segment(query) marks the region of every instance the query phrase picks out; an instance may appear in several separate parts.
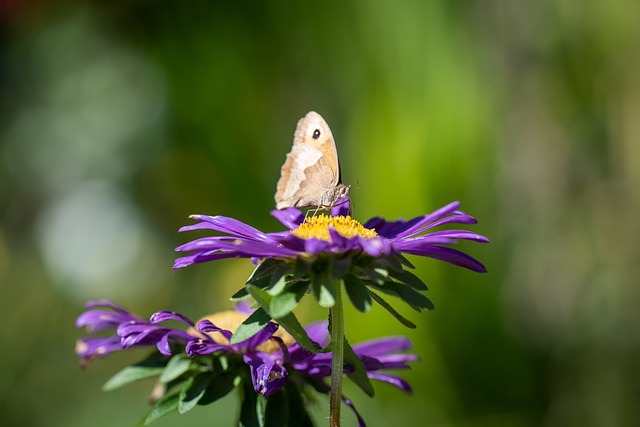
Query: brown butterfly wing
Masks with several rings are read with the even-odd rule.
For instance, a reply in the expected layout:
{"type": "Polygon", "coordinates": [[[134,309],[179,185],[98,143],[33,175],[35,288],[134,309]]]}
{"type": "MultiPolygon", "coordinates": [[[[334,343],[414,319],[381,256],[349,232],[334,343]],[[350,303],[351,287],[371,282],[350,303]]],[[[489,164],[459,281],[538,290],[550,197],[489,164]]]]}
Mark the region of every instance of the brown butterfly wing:
{"type": "Polygon", "coordinates": [[[330,129],[325,121],[318,113],[309,112],[306,116],[299,120],[294,136],[293,146],[281,170],[281,176],[278,182],[275,196],[276,208],[281,209],[288,207],[326,206],[335,202],[333,195],[340,180],[340,172],[335,144],[330,129]]]}

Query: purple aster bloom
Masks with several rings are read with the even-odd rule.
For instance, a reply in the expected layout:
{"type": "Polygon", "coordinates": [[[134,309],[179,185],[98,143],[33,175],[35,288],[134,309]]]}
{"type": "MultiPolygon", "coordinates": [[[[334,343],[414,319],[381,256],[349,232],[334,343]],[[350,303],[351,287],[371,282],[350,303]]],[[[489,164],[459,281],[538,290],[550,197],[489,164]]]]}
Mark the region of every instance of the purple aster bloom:
{"type": "MultiPolygon", "coordinates": [[[[264,396],[270,396],[283,388],[293,374],[301,385],[312,383],[317,390],[328,393],[330,388],[325,381],[331,376],[331,353],[313,353],[299,346],[291,336],[274,322],[269,322],[260,332],[237,344],[230,343],[235,330],[251,313],[244,304],[238,304],[236,309],[213,314],[195,323],[179,313],[167,311],[159,311],[146,321],[108,300],[87,302],[88,310],[78,317],[76,325],[92,333],[111,331],[112,335],[104,337],[89,337],[78,340],[76,354],[86,360],[134,347],[155,347],[162,356],[177,355],[180,347],[190,358],[225,357],[237,356],[250,371],[252,386],[256,392],[264,396]],[[158,325],[171,320],[184,324],[185,330],[158,325]]],[[[386,337],[353,345],[353,350],[362,362],[369,378],[389,383],[409,394],[412,388],[404,379],[387,371],[409,369],[408,362],[418,360],[417,356],[404,353],[411,348],[411,343],[406,337],[386,337]]],[[[305,327],[308,336],[320,346],[326,346],[330,342],[326,322],[318,322],[305,327]]],[[[353,409],[359,421],[359,425],[364,426],[364,422],[349,399],[343,398],[344,403],[353,409]]],[[[346,364],[345,374],[353,369],[346,364]]]]}
{"type": "Polygon", "coordinates": [[[179,246],[176,251],[189,252],[192,254],[175,259],[174,268],[182,268],[193,264],[233,257],[260,259],[265,258],[290,258],[316,256],[325,253],[362,252],[374,258],[401,254],[410,254],[434,258],[478,272],[486,272],[485,267],[481,263],[465,253],[445,246],[454,244],[461,240],[468,240],[483,243],[490,241],[485,237],[463,229],[432,231],[435,227],[451,224],[469,225],[478,222],[471,216],[458,210],[460,202],[453,202],[430,214],[419,216],[409,220],[387,221],[378,217],[373,218],[362,225],[347,215],[349,208],[348,200],[343,200],[331,210],[332,216],[322,215],[306,218],[302,211],[292,208],[271,211],[273,215],[290,231],[266,233],[232,218],[221,216],[191,215],[198,223],[180,228],[180,232],[206,229],[218,232],[223,235],[200,238],[179,246]]]}

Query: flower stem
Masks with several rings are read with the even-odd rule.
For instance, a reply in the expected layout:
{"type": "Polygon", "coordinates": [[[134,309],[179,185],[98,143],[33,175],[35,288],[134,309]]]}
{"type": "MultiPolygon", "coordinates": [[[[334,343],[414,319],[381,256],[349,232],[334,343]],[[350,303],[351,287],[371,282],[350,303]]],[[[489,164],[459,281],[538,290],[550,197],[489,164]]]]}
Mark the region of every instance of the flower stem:
{"type": "Polygon", "coordinates": [[[339,279],[335,281],[335,305],[330,309],[331,323],[332,361],[332,367],[330,399],[330,427],[340,427],[340,413],[342,398],[343,364],[344,364],[344,321],[342,295],[342,283],[339,279]]]}

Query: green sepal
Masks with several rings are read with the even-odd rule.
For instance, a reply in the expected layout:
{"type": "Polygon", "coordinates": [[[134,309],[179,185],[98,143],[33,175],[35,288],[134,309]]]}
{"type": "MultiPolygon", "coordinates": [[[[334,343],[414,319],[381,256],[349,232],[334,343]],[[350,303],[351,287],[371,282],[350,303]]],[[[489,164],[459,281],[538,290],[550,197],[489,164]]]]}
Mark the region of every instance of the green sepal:
{"type": "Polygon", "coordinates": [[[305,277],[309,271],[313,264],[313,262],[306,260],[302,257],[298,257],[295,261],[293,272],[293,278],[297,280],[305,277]]]}
{"type": "Polygon", "coordinates": [[[110,378],[102,387],[102,391],[112,391],[130,383],[147,378],[161,375],[165,368],[169,359],[166,357],[154,352],[150,356],[134,365],[126,367],[110,378]]]}
{"type": "Polygon", "coordinates": [[[179,405],[179,398],[180,394],[178,390],[173,393],[165,396],[157,401],[153,406],[143,421],[143,425],[147,425],[156,420],[168,414],[169,413],[177,410],[179,405]]]}
{"type": "Polygon", "coordinates": [[[306,293],[309,287],[308,281],[300,281],[292,284],[286,288],[287,289],[278,295],[274,296],[269,305],[269,311],[274,318],[280,318],[285,316],[291,312],[297,305],[302,298],[306,293]]]}
{"type": "Polygon", "coordinates": [[[192,361],[184,354],[177,354],[170,359],[161,375],[159,379],[162,383],[168,383],[176,379],[189,370],[191,366],[192,361]]]}
{"type": "Polygon", "coordinates": [[[351,267],[352,262],[351,261],[351,257],[347,256],[343,258],[339,258],[335,256],[330,258],[329,269],[330,267],[330,273],[331,277],[335,280],[342,279],[348,272],[351,267]]]}
{"type": "Polygon", "coordinates": [[[433,310],[435,307],[432,301],[423,294],[417,291],[413,288],[404,284],[391,281],[386,281],[380,286],[373,285],[371,286],[387,294],[399,297],[403,301],[420,313],[422,308],[433,310]]]}
{"type": "Polygon", "coordinates": [[[271,318],[262,308],[258,308],[239,326],[233,334],[230,340],[230,344],[236,344],[254,336],[259,332],[267,325],[271,318]]]}
{"type": "Polygon", "coordinates": [[[390,256],[382,257],[377,259],[377,263],[383,266],[387,269],[390,269],[394,271],[402,271],[403,267],[402,263],[398,257],[394,255],[395,256],[390,256]]]}
{"type": "Polygon", "coordinates": [[[417,327],[414,323],[407,319],[398,312],[381,297],[375,293],[370,290],[369,289],[369,293],[374,300],[379,304],[401,323],[408,328],[414,329],[417,327]]]}
{"type": "Polygon", "coordinates": [[[368,396],[373,397],[375,392],[371,383],[367,376],[365,367],[352,348],[345,336],[344,343],[344,362],[352,367],[353,371],[347,373],[347,377],[365,392],[368,396]]]}
{"type": "Polygon", "coordinates": [[[419,291],[424,291],[428,290],[427,285],[417,276],[409,271],[405,270],[399,271],[390,271],[389,273],[392,278],[399,282],[409,286],[419,291]]]}
{"type": "Polygon", "coordinates": [[[348,296],[355,308],[361,312],[366,313],[370,310],[372,303],[371,297],[365,283],[360,279],[353,275],[346,275],[344,278],[344,284],[348,296]]]}
{"type": "Polygon", "coordinates": [[[325,269],[312,277],[312,291],[319,305],[324,308],[330,308],[334,306],[336,289],[334,280],[330,278],[329,272],[325,269]]]}
{"type": "Polygon", "coordinates": [[[401,254],[396,254],[396,257],[401,264],[411,269],[415,269],[415,266],[405,257],[401,254]]]}
{"type": "MultiPolygon", "coordinates": [[[[293,313],[290,313],[285,316],[274,318],[283,328],[293,336],[300,346],[314,353],[318,352],[317,344],[311,340],[293,313]]],[[[264,311],[269,310],[270,304],[273,297],[263,290],[257,287],[251,285],[247,285],[247,288],[256,301],[264,311]]]]}

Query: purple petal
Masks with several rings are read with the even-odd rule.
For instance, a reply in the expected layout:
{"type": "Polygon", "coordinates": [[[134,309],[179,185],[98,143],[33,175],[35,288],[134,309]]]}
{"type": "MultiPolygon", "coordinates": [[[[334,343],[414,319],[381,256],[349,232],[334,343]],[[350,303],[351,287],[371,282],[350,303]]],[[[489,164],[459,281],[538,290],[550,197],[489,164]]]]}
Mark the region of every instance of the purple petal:
{"type": "Polygon", "coordinates": [[[188,342],[185,348],[186,353],[189,357],[193,357],[197,355],[206,355],[214,353],[218,351],[226,351],[233,352],[232,348],[229,346],[218,344],[211,341],[207,341],[199,339],[197,340],[192,340],[188,342]]]}
{"type": "Polygon", "coordinates": [[[151,324],[155,324],[160,323],[169,320],[176,320],[185,324],[185,325],[193,327],[194,323],[189,319],[185,316],[179,313],[165,310],[163,310],[153,314],[150,319],[151,324]]]}
{"type": "Polygon", "coordinates": [[[158,347],[159,352],[165,356],[171,356],[172,354],[171,348],[169,343],[169,339],[171,335],[171,332],[167,332],[160,340],[156,345],[157,349],[158,347]]]}
{"type": "Polygon", "coordinates": [[[318,343],[322,347],[328,345],[330,339],[328,329],[327,331],[328,322],[324,321],[320,321],[308,325],[304,328],[310,339],[318,343]]]}
{"type": "Polygon", "coordinates": [[[331,242],[334,247],[343,248],[345,247],[350,239],[341,235],[341,234],[337,232],[334,228],[330,227],[329,226],[328,230],[331,240],[331,242]]]}
{"type": "MultiPolygon", "coordinates": [[[[278,241],[256,241],[237,239],[232,242],[224,241],[217,242],[215,251],[220,251],[232,253],[235,252],[238,256],[247,258],[256,256],[261,257],[295,256],[299,253],[298,252],[281,246],[278,241]]],[[[203,253],[209,256],[212,251],[202,251],[197,253],[203,253]]]]}
{"type": "Polygon", "coordinates": [[[288,372],[282,365],[272,358],[273,354],[268,354],[260,352],[248,353],[243,356],[243,359],[250,368],[254,390],[264,396],[268,396],[273,394],[282,388],[286,382],[288,376],[288,372]]]}
{"type": "Polygon", "coordinates": [[[271,211],[271,215],[277,219],[284,225],[291,230],[296,228],[304,222],[304,214],[299,210],[295,208],[290,207],[282,210],[275,210],[271,211]]]}
{"type": "Polygon", "coordinates": [[[297,253],[304,252],[305,248],[306,240],[300,238],[294,235],[287,231],[286,235],[283,235],[278,238],[278,242],[283,246],[297,253]]]}
{"type": "Polygon", "coordinates": [[[388,373],[374,373],[368,372],[367,375],[370,379],[374,379],[380,381],[386,382],[397,387],[406,393],[411,394],[413,390],[409,383],[401,377],[388,373]]]}
{"type": "Polygon", "coordinates": [[[88,332],[97,332],[109,329],[114,329],[121,323],[131,321],[140,320],[131,315],[123,316],[122,314],[104,310],[90,310],[80,315],[76,320],[76,327],[87,327],[88,332]]]}
{"type": "Polygon", "coordinates": [[[305,252],[312,254],[316,254],[324,252],[329,252],[332,247],[332,243],[327,241],[313,238],[305,240],[305,252]]]}
{"type": "Polygon", "coordinates": [[[230,340],[233,334],[231,331],[221,328],[215,325],[207,319],[204,319],[198,322],[197,329],[204,333],[211,333],[218,332],[222,334],[227,340],[230,340]]]}
{"type": "Polygon", "coordinates": [[[398,238],[402,238],[416,233],[416,231],[421,229],[425,223],[427,224],[448,214],[455,211],[460,205],[460,202],[455,201],[433,212],[422,217],[422,219],[406,229],[399,233],[394,237],[398,238]]]}
{"type": "Polygon", "coordinates": [[[407,338],[403,336],[397,336],[395,337],[386,337],[363,342],[353,345],[353,350],[358,355],[377,356],[384,355],[396,352],[401,352],[406,351],[412,348],[412,342],[407,338]]]}
{"type": "Polygon", "coordinates": [[[123,307],[109,300],[105,299],[95,300],[88,301],[85,305],[86,308],[103,307],[110,308],[119,313],[126,315],[130,315],[130,312],[123,307]]]}
{"type": "MultiPolygon", "coordinates": [[[[237,244],[244,239],[228,236],[208,236],[190,241],[174,249],[178,252],[196,251],[220,251],[222,246],[219,243],[223,242],[233,244],[237,244]]],[[[223,246],[227,248],[228,244],[223,246]]]]}
{"type": "Polygon", "coordinates": [[[418,356],[414,354],[393,354],[391,355],[385,355],[376,357],[382,365],[382,369],[410,369],[408,362],[412,362],[420,360],[418,356]]]}
{"type": "Polygon", "coordinates": [[[487,243],[490,241],[487,237],[465,230],[443,230],[441,231],[433,232],[426,235],[419,236],[412,239],[419,239],[427,237],[442,237],[452,239],[468,240],[477,242],[482,243],[487,243]]]}
{"type": "Polygon", "coordinates": [[[251,303],[248,301],[239,301],[234,304],[234,310],[237,312],[247,315],[247,316],[251,314],[255,311],[255,309],[251,307],[251,303]]]}
{"type": "Polygon", "coordinates": [[[179,232],[206,228],[240,237],[242,237],[253,240],[269,240],[268,235],[259,230],[231,217],[219,216],[195,215],[191,215],[190,218],[200,222],[200,224],[190,226],[182,227],[179,232]]]}
{"type": "Polygon", "coordinates": [[[364,420],[357,411],[352,401],[344,396],[342,396],[342,400],[346,405],[352,409],[357,418],[358,422],[358,427],[366,427],[364,420]]]}
{"type": "Polygon", "coordinates": [[[460,224],[467,224],[471,225],[477,223],[477,220],[472,216],[460,211],[455,211],[452,215],[442,218],[427,225],[421,229],[416,231],[415,234],[419,233],[426,230],[447,224],[453,224],[451,223],[460,224]]]}
{"type": "Polygon", "coordinates": [[[365,228],[374,229],[379,236],[386,238],[396,238],[398,234],[407,229],[421,222],[424,217],[420,216],[407,221],[400,219],[396,221],[387,221],[380,217],[375,217],[370,219],[363,225],[365,228]]]}
{"type": "Polygon", "coordinates": [[[196,253],[188,256],[182,257],[177,258],[174,262],[173,269],[177,269],[182,268],[189,266],[193,264],[221,259],[236,257],[243,257],[236,252],[230,253],[220,253],[207,255],[203,255],[200,253],[196,253]]]}
{"type": "Polygon", "coordinates": [[[393,251],[393,247],[391,243],[388,239],[380,238],[369,238],[369,239],[358,237],[358,241],[364,252],[371,256],[376,257],[383,255],[390,255],[393,251]]]}
{"type": "Polygon", "coordinates": [[[108,337],[92,337],[79,339],[76,343],[75,353],[80,357],[103,356],[113,352],[123,350],[118,336],[112,336],[108,337]]]}
{"type": "Polygon", "coordinates": [[[476,272],[486,272],[485,266],[472,257],[464,253],[457,250],[445,247],[429,245],[422,247],[419,245],[404,245],[400,248],[396,243],[396,249],[404,253],[428,257],[436,259],[469,269],[476,272]]]}

